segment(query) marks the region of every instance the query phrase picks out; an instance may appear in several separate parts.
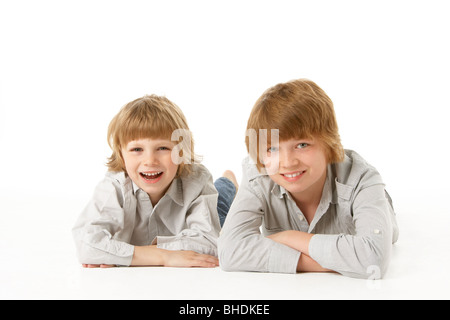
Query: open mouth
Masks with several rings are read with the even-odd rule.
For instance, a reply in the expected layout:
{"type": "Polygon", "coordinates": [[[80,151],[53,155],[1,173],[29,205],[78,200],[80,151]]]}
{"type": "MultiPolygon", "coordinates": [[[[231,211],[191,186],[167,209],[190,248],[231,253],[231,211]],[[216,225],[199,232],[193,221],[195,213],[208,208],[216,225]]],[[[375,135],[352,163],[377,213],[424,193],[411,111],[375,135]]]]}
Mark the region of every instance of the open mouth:
{"type": "Polygon", "coordinates": [[[154,172],[150,173],[140,172],[140,174],[143,179],[147,181],[154,181],[160,178],[163,174],[163,172],[154,172]]]}

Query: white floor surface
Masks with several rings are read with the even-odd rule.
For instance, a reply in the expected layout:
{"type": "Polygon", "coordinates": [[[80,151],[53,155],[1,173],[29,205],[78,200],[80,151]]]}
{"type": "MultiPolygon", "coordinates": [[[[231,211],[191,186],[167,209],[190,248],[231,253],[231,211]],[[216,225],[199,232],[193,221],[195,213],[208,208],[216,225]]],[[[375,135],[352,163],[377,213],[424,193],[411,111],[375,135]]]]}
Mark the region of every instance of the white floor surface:
{"type": "Polygon", "coordinates": [[[400,232],[400,240],[394,247],[391,265],[385,279],[377,281],[353,279],[334,274],[323,274],[315,273],[294,275],[251,273],[227,273],[218,268],[213,269],[139,268],[83,269],[77,262],[70,230],[85,201],[70,199],[37,198],[19,194],[7,195],[3,194],[0,199],[0,299],[226,299],[249,299],[253,300],[268,299],[450,299],[450,214],[447,209],[437,208],[424,216],[423,208],[401,205],[397,209],[400,232]]]}

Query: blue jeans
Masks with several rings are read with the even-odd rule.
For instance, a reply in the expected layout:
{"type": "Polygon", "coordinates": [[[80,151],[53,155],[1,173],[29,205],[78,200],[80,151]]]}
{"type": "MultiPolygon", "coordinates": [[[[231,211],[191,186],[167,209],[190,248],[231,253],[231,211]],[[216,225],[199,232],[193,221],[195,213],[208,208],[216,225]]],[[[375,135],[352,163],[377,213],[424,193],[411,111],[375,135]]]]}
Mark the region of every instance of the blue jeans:
{"type": "Polygon", "coordinates": [[[222,227],[226,219],[226,217],[233,201],[236,194],[236,188],[234,184],[227,178],[222,177],[217,179],[214,184],[218,192],[218,202],[217,206],[220,223],[221,227],[222,227]]]}

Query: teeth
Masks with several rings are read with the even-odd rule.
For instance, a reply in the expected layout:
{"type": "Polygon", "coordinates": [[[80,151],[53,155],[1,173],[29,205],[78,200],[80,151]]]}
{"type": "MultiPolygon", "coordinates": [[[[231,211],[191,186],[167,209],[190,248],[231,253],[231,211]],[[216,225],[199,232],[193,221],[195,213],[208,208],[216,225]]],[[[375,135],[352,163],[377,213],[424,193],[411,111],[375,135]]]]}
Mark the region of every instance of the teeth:
{"type": "Polygon", "coordinates": [[[302,174],[304,172],[297,172],[299,173],[291,174],[286,174],[283,176],[290,178],[294,178],[302,174]]]}
{"type": "Polygon", "coordinates": [[[151,173],[146,173],[142,172],[142,175],[150,177],[155,176],[156,176],[162,173],[163,172],[151,173]]]}

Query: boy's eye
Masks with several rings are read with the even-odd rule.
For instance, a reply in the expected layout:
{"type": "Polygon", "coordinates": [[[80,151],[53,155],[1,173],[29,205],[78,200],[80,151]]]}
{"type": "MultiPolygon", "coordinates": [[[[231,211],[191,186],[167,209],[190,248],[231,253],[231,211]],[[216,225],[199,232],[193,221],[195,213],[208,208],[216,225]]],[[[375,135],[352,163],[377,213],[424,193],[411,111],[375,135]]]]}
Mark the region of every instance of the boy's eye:
{"type": "Polygon", "coordinates": [[[170,148],[166,147],[159,147],[158,150],[162,150],[162,151],[166,150],[170,150],[170,148]]]}
{"type": "Polygon", "coordinates": [[[141,148],[135,147],[137,148],[132,148],[131,151],[134,152],[141,152],[144,150],[141,148]]]}
{"type": "Polygon", "coordinates": [[[278,148],[276,147],[271,147],[267,149],[267,152],[270,153],[278,152],[278,148]]]}
{"type": "Polygon", "coordinates": [[[300,149],[306,148],[308,145],[307,143],[301,143],[299,144],[298,144],[297,148],[300,149]]]}

